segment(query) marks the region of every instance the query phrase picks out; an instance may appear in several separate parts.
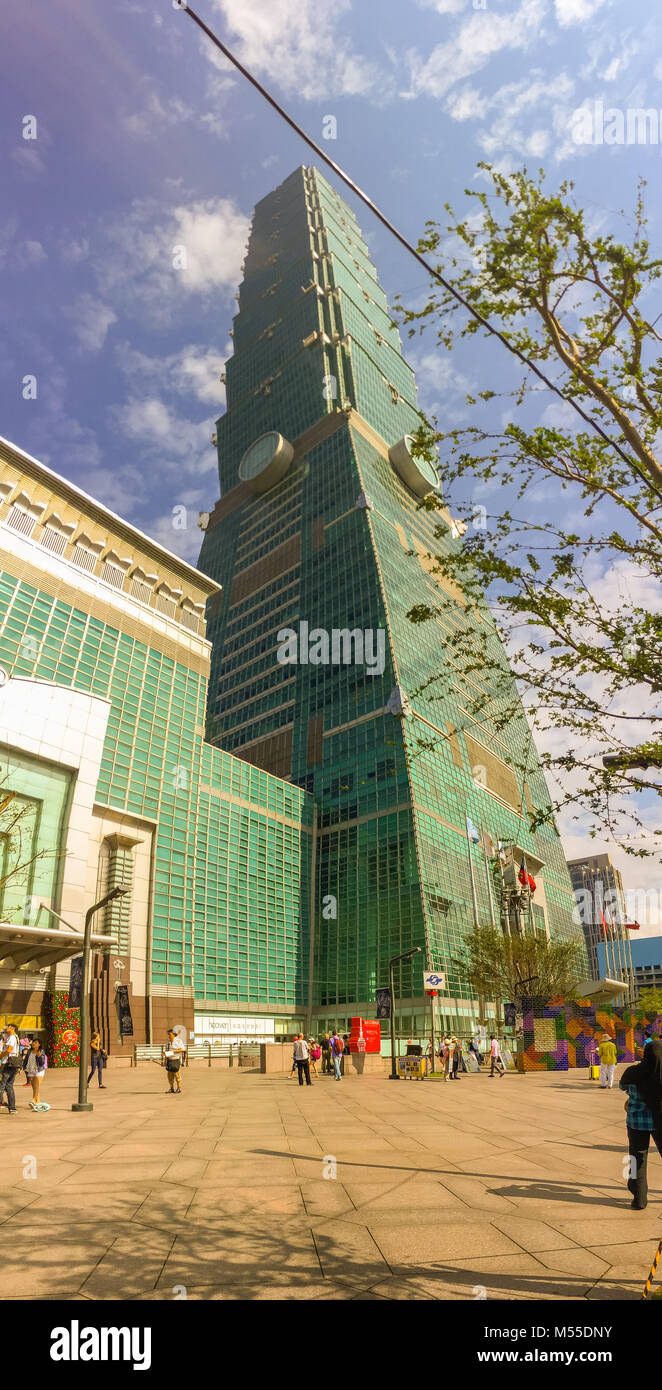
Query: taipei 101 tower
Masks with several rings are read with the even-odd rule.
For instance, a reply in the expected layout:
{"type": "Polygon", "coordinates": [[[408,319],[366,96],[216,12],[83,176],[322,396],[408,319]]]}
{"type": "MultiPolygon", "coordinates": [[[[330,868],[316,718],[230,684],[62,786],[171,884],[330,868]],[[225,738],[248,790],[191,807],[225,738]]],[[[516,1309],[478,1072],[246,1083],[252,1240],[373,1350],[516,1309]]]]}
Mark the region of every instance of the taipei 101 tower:
{"type": "Polygon", "coordinates": [[[224,589],[208,609],[208,633],[213,645],[206,734],[212,743],[311,792],[316,804],[314,920],[310,923],[309,999],[304,999],[320,1027],[356,1012],[374,1018],[376,990],[388,983],[388,959],[419,946],[422,952],[403,964],[396,984],[412,1034],[424,1018],[423,970],[440,969],[447,975],[443,1007],[457,1027],[477,1017],[476,997],[454,964],[474,923],[508,925],[487,845],[503,843],[516,864],[522,854],[536,886],[515,928],[584,942],[564,854],[553,821],[532,833],[531,812],[550,807],[547,788],[506,657],[487,608],[432,571],[435,556],[461,544],[448,511],[420,509],[421,498],[441,490],[436,470],[411,452],[411,435],[419,426],[415,384],[354,213],[315,168],[300,167],[256,206],[232,335],[235,350],[226,368],[227,410],[216,425],[221,497],[210,516],[198,566],[224,589]],[[491,718],[473,713],[487,689],[479,672],[454,671],[452,637],[471,632],[500,664],[499,688],[490,674],[491,718]],[[405,616],[416,603],[436,608],[438,617],[415,627],[405,616]],[[498,710],[514,702],[519,712],[499,729],[498,710]],[[445,671],[442,687],[428,682],[445,671]],[[445,523],[444,539],[433,535],[445,523]]]}

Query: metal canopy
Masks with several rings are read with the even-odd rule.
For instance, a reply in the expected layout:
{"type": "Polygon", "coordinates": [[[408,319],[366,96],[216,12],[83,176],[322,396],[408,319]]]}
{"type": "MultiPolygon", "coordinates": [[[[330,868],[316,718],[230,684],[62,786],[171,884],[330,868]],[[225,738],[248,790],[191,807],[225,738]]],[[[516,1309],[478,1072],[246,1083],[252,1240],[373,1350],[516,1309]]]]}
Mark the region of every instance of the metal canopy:
{"type": "MultiPolygon", "coordinates": [[[[48,929],[4,922],[0,922],[0,967],[17,970],[28,970],[39,971],[50,967],[65,959],[81,954],[83,949],[83,934],[70,930],[48,929]]],[[[118,947],[115,937],[93,934],[91,938],[91,950],[100,952],[118,947]]]]}

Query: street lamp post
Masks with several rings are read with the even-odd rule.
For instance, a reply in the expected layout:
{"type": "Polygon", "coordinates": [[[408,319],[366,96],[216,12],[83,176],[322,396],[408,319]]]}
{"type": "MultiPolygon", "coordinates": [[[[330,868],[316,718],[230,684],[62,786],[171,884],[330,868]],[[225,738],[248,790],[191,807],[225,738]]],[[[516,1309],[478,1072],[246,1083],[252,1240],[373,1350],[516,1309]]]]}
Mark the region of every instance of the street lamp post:
{"type": "Polygon", "coordinates": [[[87,1076],[88,1056],[90,1048],[89,979],[91,951],[92,920],[97,911],[111,901],[128,893],[128,888],[117,886],[88,910],[85,919],[83,949],[82,982],[80,1017],[80,1041],[78,1103],[72,1104],[72,1111],[93,1111],[93,1106],[87,1099],[87,1076]]]}
{"type": "Polygon", "coordinates": [[[409,951],[390,959],[388,964],[389,974],[390,1010],[392,1064],[391,1073],[389,1079],[400,1079],[397,1073],[397,1066],[395,1032],[395,999],[393,967],[398,962],[409,958],[423,950],[418,946],[409,951]]]}

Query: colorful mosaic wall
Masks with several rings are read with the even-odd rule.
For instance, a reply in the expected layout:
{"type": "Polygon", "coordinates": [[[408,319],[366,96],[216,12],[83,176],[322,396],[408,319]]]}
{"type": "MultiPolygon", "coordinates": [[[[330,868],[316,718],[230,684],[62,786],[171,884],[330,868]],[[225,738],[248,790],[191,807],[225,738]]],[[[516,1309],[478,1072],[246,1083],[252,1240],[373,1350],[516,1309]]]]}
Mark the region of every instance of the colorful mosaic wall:
{"type": "Polygon", "coordinates": [[[573,1067],[585,1068],[589,1066],[602,1035],[607,1033],[616,1043],[619,1063],[635,1061],[634,1048],[643,1042],[648,1027],[662,1035],[662,1015],[640,1018],[628,1006],[617,1008],[612,1005],[597,1007],[586,1001],[566,1001],[560,996],[549,999],[531,998],[522,1000],[523,1022],[523,1036],[518,1056],[518,1069],[524,1071],[542,1070],[565,1071],[573,1067]]]}

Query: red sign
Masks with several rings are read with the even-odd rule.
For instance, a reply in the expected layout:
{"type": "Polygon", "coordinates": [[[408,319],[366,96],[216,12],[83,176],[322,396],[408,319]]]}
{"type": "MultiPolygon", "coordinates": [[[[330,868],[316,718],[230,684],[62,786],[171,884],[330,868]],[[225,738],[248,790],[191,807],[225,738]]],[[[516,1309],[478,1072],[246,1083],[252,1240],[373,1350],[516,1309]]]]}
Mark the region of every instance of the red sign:
{"type": "Polygon", "coordinates": [[[357,1017],[351,1017],[350,1048],[352,1052],[381,1053],[381,1028],[378,1020],[368,1020],[357,1017]]]}
{"type": "Polygon", "coordinates": [[[61,1035],[61,1042],[68,1047],[75,1047],[79,1041],[79,1035],[75,1030],[71,1029],[64,1031],[61,1035]]]}

